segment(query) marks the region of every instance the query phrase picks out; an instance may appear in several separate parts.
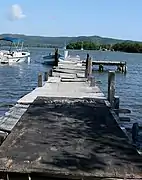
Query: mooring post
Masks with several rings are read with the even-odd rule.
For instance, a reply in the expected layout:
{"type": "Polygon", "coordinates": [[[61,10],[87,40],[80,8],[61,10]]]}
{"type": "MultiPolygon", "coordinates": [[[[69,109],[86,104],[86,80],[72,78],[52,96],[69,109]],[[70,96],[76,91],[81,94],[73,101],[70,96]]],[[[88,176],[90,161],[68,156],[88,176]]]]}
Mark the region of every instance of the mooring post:
{"type": "Polygon", "coordinates": [[[132,139],[134,144],[136,144],[138,138],[139,130],[139,124],[137,123],[133,123],[132,130],[132,139]]]}
{"type": "Polygon", "coordinates": [[[52,77],[53,71],[53,69],[50,69],[48,73],[49,77],[52,77]]]}
{"type": "Polygon", "coordinates": [[[113,106],[115,93],[115,72],[113,71],[109,71],[108,74],[108,101],[110,102],[111,106],[113,106]]]}
{"type": "Polygon", "coordinates": [[[58,66],[58,56],[59,58],[58,53],[58,48],[56,48],[55,51],[55,64],[53,65],[58,66]]]}
{"type": "Polygon", "coordinates": [[[125,75],[127,71],[127,66],[125,61],[124,71],[125,75]]]}
{"type": "Polygon", "coordinates": [[[42,87],[42,74],[40,72],[38,75],[38,87],[42,87]]]}
{"type": "Polygon", "coordinates": [[[96,77],[92,76],[90,78],[90,86],[93,87],[95,86],[95,78],[96,77]]]}
{"type": "Polygon", "coordinates": [[[85,78],[87,78],[88,74],[88,66],[89,54],[87,52],[86,65],[85,74],[85,78]]]}
{"type": "Polygon", "coordinates": [[[88,61],[88,74],[87,77],[89,81],[92,74],[92,61],[91,56],[88,61]]]}
{"type": "MultiPolygon", "coordinates": [[[[114,96],[114,101],[113,108],[119,110],[120,101],[119,96],[114,96]]],[[[119,112],[117,112],[116,113],[119,117],[119,112]]]]}
{"type": "Polygon", "coordinates": [[[48,72],[45,72],[44,75],[44,81],[48,81],[48,72]]]}
{"type": "Polygon", "coordinates": [[[100,64],[99,67],[99,72],[103,72],[103,70],[104,68],[102,64],[100,64]]]}

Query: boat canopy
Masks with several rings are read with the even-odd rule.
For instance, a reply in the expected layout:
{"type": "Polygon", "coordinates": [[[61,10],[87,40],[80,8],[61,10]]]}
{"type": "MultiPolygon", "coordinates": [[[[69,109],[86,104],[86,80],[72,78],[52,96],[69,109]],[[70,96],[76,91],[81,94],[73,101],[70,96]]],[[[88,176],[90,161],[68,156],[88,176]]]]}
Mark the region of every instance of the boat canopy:
{"type": "Polygon", "coordinates": [[[23,42],[23,40],[18,38],[8,37],[2,37],[4,38],[0,38],[0,40],[11,41],[9,42],[16,43],[23,42]]]}

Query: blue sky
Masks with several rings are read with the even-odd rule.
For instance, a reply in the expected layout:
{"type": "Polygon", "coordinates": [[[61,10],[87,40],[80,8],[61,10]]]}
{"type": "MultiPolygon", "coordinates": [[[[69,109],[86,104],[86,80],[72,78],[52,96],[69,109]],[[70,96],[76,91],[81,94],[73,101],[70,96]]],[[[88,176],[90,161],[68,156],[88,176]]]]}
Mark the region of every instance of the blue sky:
{"type": "Polygon", "coordinates": [[[110,37],[122,39],[127,39],[138,40],[142,41],[142,0],[79,0],[16,0],[2,0],[0,7],[0,23],[1,21],[0,33],[15,33],[31,35],[52,36],[68,36],[91,35],[96,35],[106,37],[110,37]],[[7,17],[7,13],[10,7],[15,4],[20,5],[26,17],[18,20],[10,21],[7,17]]]}

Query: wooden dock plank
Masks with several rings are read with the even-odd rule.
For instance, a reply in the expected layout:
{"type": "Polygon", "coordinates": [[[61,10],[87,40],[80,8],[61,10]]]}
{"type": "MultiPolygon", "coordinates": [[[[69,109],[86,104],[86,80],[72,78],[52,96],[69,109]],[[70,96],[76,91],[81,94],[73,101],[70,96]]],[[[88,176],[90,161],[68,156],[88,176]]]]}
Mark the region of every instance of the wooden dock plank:
{"type": "Polygon", "coordinates": [[[0,130],[3,130],[7,132],[10,132],[14,127],[21,117],[25,112],[29,106],[30,105],[25,105],[27,106],[23,105],[17,104],[15,106],[11,108],[8,112],[5,113],[5,116],[1,117],[0,118],[0,130]]]}
{"type": "Polygon", "coordinates": [[[142,178],[142,157],[140,157],[136,151],[128,142],[128,140],[117,124],[109,110],[106,106],[103,100],[92,99],[86,98],[82,99],[64,98],[37,98],[22,117],[0,148],[0,171],[10,172],[29,173],[34,172],[43,174],[46,176],[53,176],[64,177],[68,175],[68,178],[86,178],[87,179],[91,177],[104,178],[130,178],[134,179],[138,178],[142,178]]]}

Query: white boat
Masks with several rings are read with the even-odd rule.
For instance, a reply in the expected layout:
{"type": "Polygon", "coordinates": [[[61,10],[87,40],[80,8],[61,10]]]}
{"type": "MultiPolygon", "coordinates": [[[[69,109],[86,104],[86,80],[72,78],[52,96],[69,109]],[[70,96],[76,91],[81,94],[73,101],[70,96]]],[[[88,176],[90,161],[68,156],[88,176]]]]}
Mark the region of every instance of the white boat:
{"type": "Polygon", "coordinates": [[[82,52],[84,50],[83,47],[83,41],[82,43],[81,48],[82,52]]]}
{"type": "Polygon", "coordinates": [[[75,61],[73,62],[81,61],[80,58],[80,56],[79,55],[73,56],[68,55],[68,51],[66,49],[64,52],[64,57],[59,57],[59,62],[64,62],[65,63],[73,61],[71,62],[75,61]]]}
{"type": "MultiPolygon", "coordinates": [[[[68,55],[68,51],[66,50],[64,50],[64,55],[63,56],[61,55],[58,59],[59,62],[66,63],[74,63],[81,62],[80,57],[79,55],[73,56],[68,55]]],[[[53,59],[48,59],[44,60],[45,61],[41,64],[50,65],[54,65],[54,61],[56,60],[53,59]]]]}
{"type": "Polygon", "coordinates": [[[65,41],[64,48],[62,49],[66,50],[66,43],[65,41]]]}
{"type": "Polygon", "coordinates": [[[2,64],[6,64],[19,63],[27,61],[29,62],[30,60],[30,52],[28,51],[24,51],[23,48],[23,40],[22,40],[18,38],[8,37],[4,37],[0,39],[1,40],[7,41],[11,42],[11,45],[9,50],[0,50],[0,63],[2,64]],[[19,46],[21,46],[20,48],[19,50],[19,46]]]}

